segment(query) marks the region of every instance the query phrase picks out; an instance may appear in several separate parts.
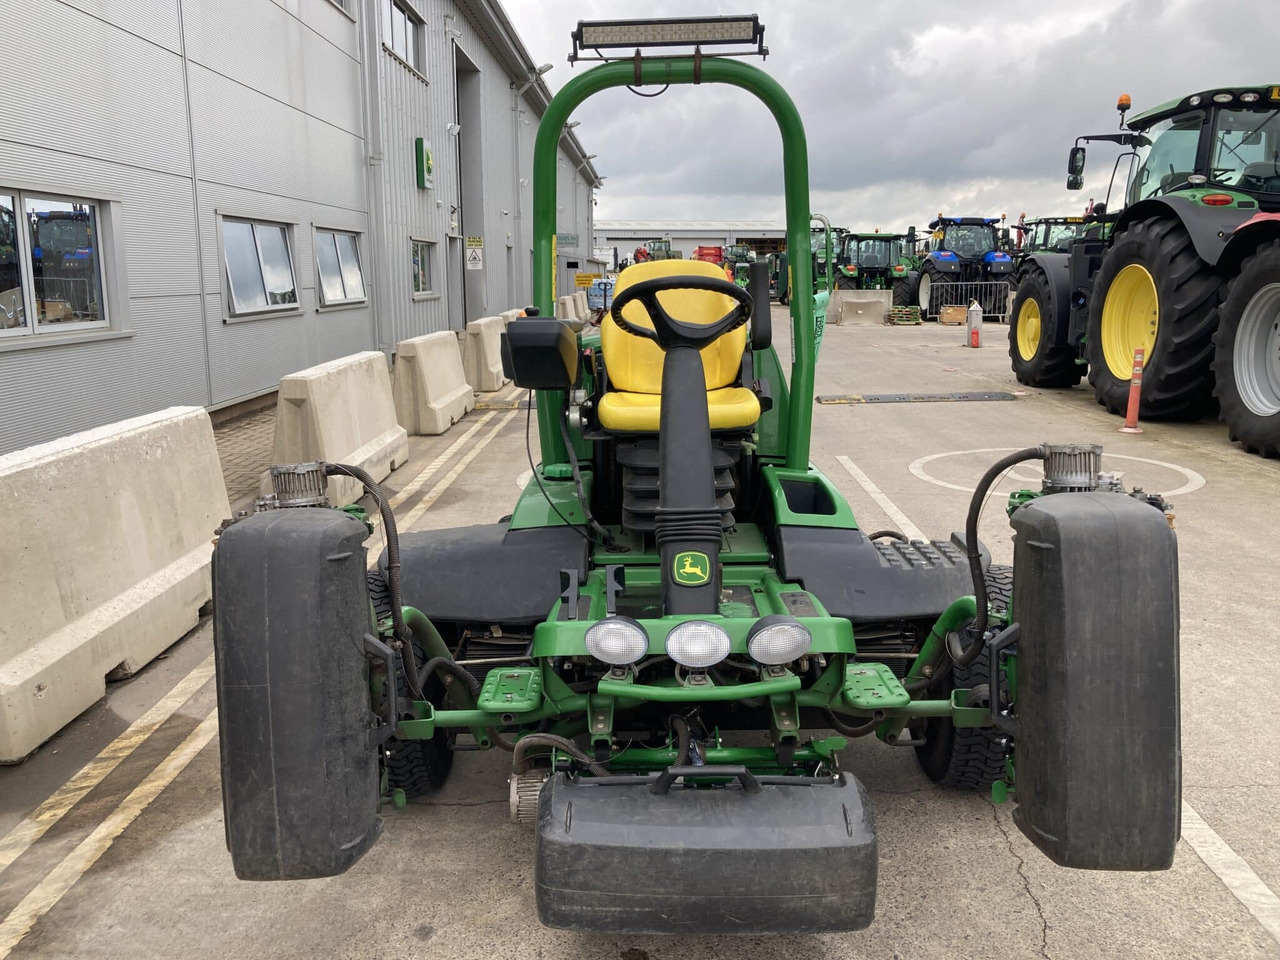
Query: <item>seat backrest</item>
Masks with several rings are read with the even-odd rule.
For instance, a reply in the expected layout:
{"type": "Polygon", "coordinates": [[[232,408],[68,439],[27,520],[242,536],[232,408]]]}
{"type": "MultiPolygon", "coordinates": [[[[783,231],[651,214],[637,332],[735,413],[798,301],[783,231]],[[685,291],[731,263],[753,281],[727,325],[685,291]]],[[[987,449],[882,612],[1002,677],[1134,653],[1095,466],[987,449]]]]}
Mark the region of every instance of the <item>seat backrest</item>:
{"type": "MultiPolygon", "coordinates": [[[[625,392],[661,394],[663,352],[653,341],[625,333],[607,313],[601,328],[601,344],[611,388],[625,392]]],[[[674,290],[658,294],[659,301],[673,318],[695,324],[712,324],[733,309],[735,302],[727,295],[708,291],[674,290]]],[[[708,390],[732,385],[740,368],[747,341],[747,328],[745,324],[700,350],[708,390]]],[[[634,283],[660,277],[689,275],[725,278],[721,268],[704,260],[648,260],[628,267],[619,274],[613,293],[615,299],[634,283]]],[[[644,307],[636,300],[622,310],[628,321],[639,327],[653,327],[644,307]]]]}

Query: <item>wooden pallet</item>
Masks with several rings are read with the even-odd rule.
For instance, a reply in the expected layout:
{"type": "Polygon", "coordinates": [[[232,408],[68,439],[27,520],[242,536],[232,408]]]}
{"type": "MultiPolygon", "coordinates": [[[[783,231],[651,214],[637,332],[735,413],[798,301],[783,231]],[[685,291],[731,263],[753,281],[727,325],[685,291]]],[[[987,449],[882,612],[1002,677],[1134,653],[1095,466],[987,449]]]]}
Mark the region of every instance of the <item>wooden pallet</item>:
{"type": "Polygon", "coordinates": [[[892,306],[885,321],[886,325],[919,325],[922,321],[919,306],[892,306]]]}

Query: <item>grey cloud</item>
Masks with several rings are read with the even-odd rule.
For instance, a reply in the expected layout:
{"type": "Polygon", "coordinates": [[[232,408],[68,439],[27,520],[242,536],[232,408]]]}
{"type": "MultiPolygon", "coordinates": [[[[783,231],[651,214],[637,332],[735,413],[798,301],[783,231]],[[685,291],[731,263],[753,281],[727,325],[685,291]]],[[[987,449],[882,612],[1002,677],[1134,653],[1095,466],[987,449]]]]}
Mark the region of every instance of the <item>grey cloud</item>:
{"type": "MultiPolygon", "coordinates": [[[[1084,194],[1065,192],[1065,155],[1077,135],[1116,128],[1115,96],[1128,91],[1137,110],[1215,84],[1277,81],[1259,72],[1272,62],[1280,28],[1262,26],[1255,1],[1215,0],[1213,23],[1252,25],[1247,29],[1207,30],[1204,5],[1180,0],[1078,0],[1068,5],[1015,2],[779,2],[690,4],[656,0],[643,6],[646,17],[757,10],[766,26],[771,56],[762,65],[791,93],[807,126],[813,205],[850,227],[896,227],[926,219],[942,208],[960,214],[1077,213],[1089,195],[1103,196],[1114,155],[1103,146],[1093,150],[1084,194]]],[[[579,134],[609,179],[600,194],[599,215],[618,218],[695,217],[742,218],[777,217],[782,210],[781,149],[775,125],[763,106],[738,90],[676,87],[654,100],[639,100],[626,91],[610,91],[582,105],[579,134]]],[[[535,57],[558,63],[547,78],[554,90],[572,75],[564,58],[577,19],[637,16],[635,3],[507,0],[508,9],[535,57]]]]}

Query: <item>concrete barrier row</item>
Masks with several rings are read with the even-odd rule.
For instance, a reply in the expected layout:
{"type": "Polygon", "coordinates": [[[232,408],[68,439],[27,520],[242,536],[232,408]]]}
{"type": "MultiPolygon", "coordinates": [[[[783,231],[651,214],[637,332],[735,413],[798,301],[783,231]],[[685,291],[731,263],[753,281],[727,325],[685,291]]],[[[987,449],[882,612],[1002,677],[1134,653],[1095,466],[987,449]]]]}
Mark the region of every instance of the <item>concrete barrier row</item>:
{"type": "Polygon", "coordinates": [[[24,758],[105,694],[105,680],[132,675],[197,624],[200,609],[211,597],[209,566],[214,530],[231,512],[209,417],[201,407],[175,407],[0,456],[0,734],[0,763],[13,763],[24,758]]]}
{"type": "MultiPolygon", "coordinates": [[[[131,675],[197,625],[200,608],[211,599],[210,560],[214,531],[231,510],[208,412],[198,407],[176,407],[0,456],[0,764],[20,761],[104,695],[106,679],[131,675]]],[[[273,452],[274,464],[323,460],[358,465],[380,481],[408,459],[407,433],[443,433],[475,406],[474,388],[487,393],[505,385],[500,356],[500,334],[520,310],[471,322],[461,335],[446,331],[403,341],[397,349],[394,390],[384,354],[367,350],[282,377],[278,392],[273,452]]],[[[329,478],[329,498],[335,506],[354,502],[364,491],[354,478],[329,478]]],[[[269,474],[263,473],[262,491],[270,491],[269,474]]]]}

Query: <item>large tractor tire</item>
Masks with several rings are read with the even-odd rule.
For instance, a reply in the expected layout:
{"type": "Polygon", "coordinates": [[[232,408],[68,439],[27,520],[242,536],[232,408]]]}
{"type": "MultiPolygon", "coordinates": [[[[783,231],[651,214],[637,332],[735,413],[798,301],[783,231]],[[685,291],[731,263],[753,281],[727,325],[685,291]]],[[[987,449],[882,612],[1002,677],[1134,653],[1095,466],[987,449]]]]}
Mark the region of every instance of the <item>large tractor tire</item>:
{"type": "Polygon", "coordinates": [[[916,289],[918,282],[918,275],[912,272],[905,278],[894,280],[892,284],[892,306],[910,306],[915,303],[916,289]]]}
{"type": "Polygon", "coordinates": [[[917,300],[920,306],[922,319],[928,319],[930,308],[930,302],[933,296],[932,292],[934,285],[944,285],[956,282],[952,275],[944,272],[931,261],[926,261],[922,267],[916,288],[917,300]]]}
{"type": "MultiPolygon", "coordinates": [[[[410,798],[421,796],[441,787],[445,782],[452,766],[453,758],[452,741],[456,735],[445,728],[439,728],[431,739],[403,740],[392,738],[386,742],[383,759],[390,789],[400,789],[410,798]]],[[[369,593],[376,617],[381,620],[391,616],[390,592],[382,575],[377,569],[367,574],[369,593]]],[[[444,707],[445,689],[438,675],[433,674],[427,681],[422,691],[432,705],[438,709],[444,707]]],[[[407,703],[412,696],[402,672],[396,676],[397,702],[407,703]]],[[[415,662],[425,664],[426,653],[414,639],[415,662]]],[[[413,719],[407,712],[401,719],[413,719]]]]}
{"type": "Polygon", "coordinates": [[[1065,328],[1069,321],[1068,305],[1053,303],[1048,276],[1040,266],[1033,266],[1019,284],[1010,317],[1009,334],[1009,351],[1013,370],[1019,382],[1038,388],[1058,388],[1075,386],[1082,379],[1083,369],[1076,361],[1076,350],[1065,344],[1065,328]]]}
{"type": "MultiPolygon", "coordinates": [[[[924,729],[925,743],[915,748],[919,764],[930,779],[944,786],[962,789],[987,790],[1005,775],[1005,762],[1009,747],[1007,738],[998,731],[985,728],[956,728],[949,719],[935,718],[927,721],[924,729]]],[[[986,706],[999,677],[992,678],[989,653],[985,650],[966,667],[953,665],[950,679],[943,690],[936,690],[936,696],[948,697],[951,690],[985,688],[988,692],[985,697],[971,698],[970,705],[986,706]]],[[[1013,572],[1011,567],[993,564],[989,567],[986,578],[989,604],[995,609],[1008,610],[1012,602],[1013,572]]]]}
{"type": "Polygon", "coordinates": [[[837,271],[835,282],[835,287],[842,290],[857,289],[857,284],[856,279],[846,276],[843,272],[837,271]]]}
{"type": "Polygon", "coordinates": [[[1096,275],[1090,301],[1087,346],[1089,379],[1099,403],[1118,416],[1126,412],[1135,349],[1143,347],[1145,361],[1139,416],[1156,420],[1196,420],[1213,410],[1213,374],[1210,367],[1222,285],[1220,277],[1197,254],[1186,228],[1174,219],[1158,218],[1133,223],[1117,234],[1096,275]]]}
{"type": "Polygon", "coordinates": [[[1228,426],[1230,438],[1240,443],[1245,451],[1268,457],[1280,457],[1280,241],[1270,241],[1244,260],[1238,274],[1227,283],[1225,301],[1219,311],[1219,324],[1214,339],[1216,347],[1212,367],[1215,377],[1215,393],[1220,405],[1220,416],[1228,426]]]}

